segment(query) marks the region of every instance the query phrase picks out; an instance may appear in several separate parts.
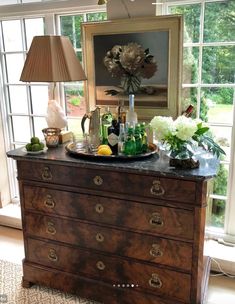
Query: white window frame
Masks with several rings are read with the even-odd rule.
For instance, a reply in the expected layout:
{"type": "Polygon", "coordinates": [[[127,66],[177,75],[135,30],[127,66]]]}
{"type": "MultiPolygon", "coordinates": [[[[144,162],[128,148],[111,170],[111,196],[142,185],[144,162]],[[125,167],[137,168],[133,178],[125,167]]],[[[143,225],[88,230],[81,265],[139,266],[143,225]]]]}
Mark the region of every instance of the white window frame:
{"type": "MultiPolygon", "coordinates": [[[[44,18],[45,22],[45,34],[50,35],[54,35],[58,34],[58,28],[56,23],[58,19],[57,16],[59,15],[72,14],[76,14],[103,12],[104,10],[104,6],[97,6],[97,0],[69,0],[65,1],[59,1],[23,3],[0,6],[0,21],[8,20],[34,18],[40,17],[44,18]]],[[[4,140],[5,150],[8,151],[14,148],[14,144],[9,138],[12,138],[11,134],[11,128],[9,124],[9,120],[7,118],[8,112],[7,107],[6,92],[4,92],[4,88],[2,87],[3,81],[2,77],[0,72],[0,86],[1,90],[0,97],[2,101],[0,109],[0,113],[2,116],[3,124],[4,140]]],[[[11,200],[15,202],[15,198],[18,194],[18,186],[15,178],[16,174],[15,162],[12,160],[6,157],[7,167],[8,168],[9,184],[10,193],[12,194],[11,200]]],[[[59,98],[60,103],[64,106],[63,102],[64,102],[62,94],[59,94],[61,98],[59,98]]]]}
{"type": "MultiPolygon", "coordinates": [[[[233,121],[232,125],[227,123],[221,124],[211,123],[210,126],[225,126],[232,127],[231,144],[231,154],[229,162],[225,161],[220,163],[229,164],[229,174],[227,190],[227,196],[225,214],[224,232],[219,229],[208,227],[206,230],[207,235],[210,237],[222,237],[227,240],[235,243],[235,187],[232,185],[235,185],[235,84],[202,84],[201,73],[199,73],[198,83],[194,84],[183,84],[182,88],[193,87],[198,88],[197,105],[197,117],[199,117],[200,109],[200,92],[202,88],[213,87],[227,87],[234,88],[234,94],[233,121]]],[[[169,9],[171,6],[175,6],[195,4],[201,4],[200,34],[198,43],[185,43],[184,46],[195,46],[199,47],[199,72],[202,68],[202,48],[205,46],[217,46],[230,45],[234,46],[235,42],[219,42],[207,43],[203,42],[203,30],[204,24],[205,4],[209,2],[222,2],[227,0],[163,0],[155,1],[162,4],[160,11],[161,14],[169,14],[169,9]]]]}

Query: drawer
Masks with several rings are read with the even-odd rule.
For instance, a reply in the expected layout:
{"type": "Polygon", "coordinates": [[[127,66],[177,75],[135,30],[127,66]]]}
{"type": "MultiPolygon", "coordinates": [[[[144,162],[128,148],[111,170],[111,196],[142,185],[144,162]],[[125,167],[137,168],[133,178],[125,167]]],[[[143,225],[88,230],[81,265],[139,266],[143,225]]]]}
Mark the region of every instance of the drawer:
{"type": "Polygon", "coordinates": [[[89,248],[105,252],[133,258],[137,259],[174,267],[188,271],[191,271],[192,255],[192,244],[180,241],[176,241],[144,234],[125,231],[80,222],[67,220],[58,218],[33,214],[27,214],[25,218],[25,227],[28,235],[40,237],[82,247],[89,248]]]}
{"type": "Polygon", "coordinates": [[[19,179],[24,179],[40,181],[55,184],[65,185],[78,187],[115,193],[127,194],[131,195],[163,199],[168,200],[178,201],[182,203],[187,203],[194,204],[195,200],[196,186],[195,182],[176,179],[163,178],[147,175],[130,174],[125,172],[117,172],[94,169],[90,169],[57,165],[46,165],[42,163],[36,163],[21,161],[18,164],[19,179]]]}
{"type": "Polygon", "coordinates": [[[176,271],[163,269],[155,266],[111,256],[95,253],[91,251],[64,246],[36,240],[29,238],[27,241],[27,260],[39,264],[67,272],[75,273],[87,276],[88,277],[98,279],[105,282],[109,282],[113,286],[118,286],[126,285],[133,286],[138,290],[147,291],[161,296],[163,295],[189,303],[190,299],[190,291],[191,277],[189,274],[181,273],[176,271]]]}
{"type": "Polygon", "coordinates": [[[164,207],[147,204],[109,198],[100,196],[96,196],[69,192],[46,188],[27,185],[23,185],[24,205],[27,210],[35,210],[44,212],[50,215],[61,215],[91,221],[139,230],[155,234],[161,234],[189,239],[193,239],[193,213],[190,211],[164,207]]]}

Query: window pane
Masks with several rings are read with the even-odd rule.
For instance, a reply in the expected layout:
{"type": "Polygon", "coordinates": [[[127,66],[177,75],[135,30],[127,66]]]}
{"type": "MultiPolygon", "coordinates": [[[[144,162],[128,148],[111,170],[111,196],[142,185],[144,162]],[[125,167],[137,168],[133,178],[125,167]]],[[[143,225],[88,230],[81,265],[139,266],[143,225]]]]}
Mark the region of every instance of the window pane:
{"type": "Polygon", "coordinates": [[[46,119],[43,117],[34,117],[33,119],[34,125],[35,137],[36,135],[39,139],[44,141],[44,137],[42,131],[42,129],[49,127],[47,125],[46,119]]]}
{"type": "Polygon", "coordinates": [[[23,64],[24,62],[23,58],[23,54],[6,54],[7,73],[7,78],[9,83],[19,83],[20,76],[23,68],[23,64]]]}
{"type": "Polygon", "coordinates": [[[234,89],[232,88],[206,88],[202,89],[202,94],[204,101],[205,106],[207,109],[207,121],[212,123],[225,123],[232,124],[233,120],[233,101],[234,89]],[[226,121],[225,119],[226,116],[226,121]]]}
{"type": "Polygon", "coordinates": [[[14,141],[24,142],[28,142],[29,141],[31,137],[30,134],[30,130],[29,117],[19,116],[14,116],[12,117],[13,127],[13,133],[14,141]]]}
{"type": "Polygon", "coordinates": [[[223,160],[230,161],[230,155],[231,141],[232,127],[216,126],[210,126],[210,131],[211,131],[215,141],[217,142],[226,153],[226,155],[221,157],[223,160]]]}
{"type": "Polygon", "coordinates": [[[80,51],[76,52],[76,55],[80,62],[82,63],[82,59],[83,61],[82,57],[82,53],[83,52],[80,51]]]}
{"type": "Polygon", "coordinates": [[[183,68],[183,83],[191,83],[193,84],[198,82],[198,68],[199,52],[199,48],[197,47],[185,47],[184,49],[183,68]]]}
{"type": "Polygon", "coordinates": [[[87,14],[87,20],[90,21],[100,21],[107,20],[107,16],[106,12],[102,12],[100,13],[91,13],[87,14]]]}
{"type": "Polygon", "coordinates": [[[221,164],[220,163],[219,170],[216,177],[213,180],[213,194],[224,196],[228,195],[227,194],[227,181],[229,173],[229,166],[226,164],[221,164]]]}
{"type": "Polygon", "coordinates": [[[47,111],[48,99],[48,86],[32,86],[31,84],[31,91],[33,114],[40,115],[46,115],[47,111]]]}
{"type": "Polygon", "coordinates": [[[205,10],[204,33],[204,42],[225,41],[235,41],[235,19],[234,15],[235,7],[235,1],[222,1],[220,2],[211,2],[205,4],[205,10]]]}
{"type": "Polygon", "coordinates": [[[17,4],[18,1],[16,0],[1,0],[0,2],[0,6],[3,5],[17,4]]]}
{"type": "Polygon", "coordinates": [[[27,86],[9,86],[9,95],[10,99],[11,111],[13,113],[19,113],[28,114],[27,94],[26,87],[27,86]]]}
{"type": "Polygon", "coordinates": [[[199,4],[191,4],[193,5],[175,6],[170,7],[170,13],[175,14],[183,14],[184,16],[184,42],[198,42],[199,40],[200,26],[200,19],[201,5],[199,4]]]}
{"type": "Polygon", "coordinates": [[[2,21],[3,32],[3,36],[4,42],[5,51],[9,52],[10,51],[22,51],[23,49],[22,42],[21,27],[20,20],[11,20],[9,21],[2,21]]]}
{"type": "Polygon", "coordinates": [[[25,19],[26,37],[27,42],[25,43],[27,44],[26,46],[28,50],[30,46],[32,41],[33,37],[36,36],[44,35],[44,19],[42,18],[33,18],[29,19],[25,19]]]}
{"type": "Polygon", "coordinates": [[[192,117],[194,118],[196,117],[196,113],[197,95],[197,88],[185,88],[182,90],[182,94],[181,105],[182,111],[186,110],[189,105],[193,105],[194,107],[194,111],[192,113],[192,117]]]}
{"type": "Polygon", "coordinates": [[[235,56],[235,46],[220,46],[216,47],[203,47],[203,60],[202,79],[204,83],[234,83],[234,78],[235,56]]]}
{"type": "Polygon", "coordinates": [[[75,49],[76,48],[81,48],[81,41],[80,43],[81,37],[81,30],[80,25],[82,21],[83,23],[83,15],[77,15],[75,16],[64,16],[60,17],[61,23],[61,34],[69,37],[75,49]]]}
{"type": "Polygon", "coordinates": [[[225,210],[226,202],[225,200],[217,199],[210,199],[209,206],[210,209],[208,219],[207,221],[209,226],[217,227],[220,228],[224,228],[225,210]]]}
{"type": "Polygon", "coordinates": [[[66,86],[64,87],[65,91],[65,97],[67,110],[67,114],[68,116],[77,117],[75,116],[82,117],[86,112],[86,105],[84,95],[84,88],[82,83],[80,86],[66,86]]]}

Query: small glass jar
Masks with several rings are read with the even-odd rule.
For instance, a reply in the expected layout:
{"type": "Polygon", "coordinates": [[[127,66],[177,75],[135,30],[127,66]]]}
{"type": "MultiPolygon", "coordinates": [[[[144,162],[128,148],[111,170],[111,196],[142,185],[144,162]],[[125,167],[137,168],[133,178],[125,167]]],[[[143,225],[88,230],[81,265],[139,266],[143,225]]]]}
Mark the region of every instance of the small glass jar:
{"type": "Polygon", "coordinates": [[[62,129],[56,128],[44,128],[42,131],[46,142],[46,146],[49,148],[53,148],[58,146],[59,142],[59,137],[61,130],[62,129]]]}

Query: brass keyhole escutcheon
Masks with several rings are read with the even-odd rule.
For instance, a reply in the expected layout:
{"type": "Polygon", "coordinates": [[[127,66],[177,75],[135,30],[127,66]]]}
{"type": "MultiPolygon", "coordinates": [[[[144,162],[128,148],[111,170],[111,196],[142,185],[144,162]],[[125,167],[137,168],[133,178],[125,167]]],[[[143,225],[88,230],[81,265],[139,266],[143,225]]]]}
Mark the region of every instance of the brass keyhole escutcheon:
{"type": "Polygon", "coordinates": [[[159,257],[163,256],[163,253],[160,249],[160,245],[158,244],[152,244],[152,248],[150,250],[150,255],[154,257],[159,257]]]}
{"type": "Polygon", "coordinates": [[[103,184],[103,180],[101,176],[96,176],[93,178],[93,182],[96,183],[94,184],[99,186],[103,184]]]}
{"type": "Polygon", "coordinates": [[[151,287],[160,289],[162,286],[162,282],[157,274],[153,273],[155,274],[152,274],[152,276],[149,280],[149,284],[151,287]]]}
{"type": "Polygon", "coordinates": [[[43,180],[46,181],[51,181],[53,177],[49,167],[44,167],[41,175],[43,180]]]}
{"type": "Polygon", "coordinates": [[[154,214],[153,212],[150,219],[149,222],[152,226],[158,227],[162,227],[164,224],[164,222],[160,213],[156,212],[154,214]]]}
{"type": "Polygon", "coordinates": [[[104,208],[102,204],[96,204],[95,209],[96,212],[100,214],[102,214],[104,212],[104,208]]]}
{"type": "Polygon", "coordinates": [[[49,195],[46,195],[46,198],[44,202],[44,206],[48,208],[53,209],[55,206],[55,202],[51,195],[47,194],[49,195]]]}
{"type": "Polygon", "coordinates": [[[50,249],[49,252],[48,256],[49,260],[50,260],[54,262],[56,262],[58,259],[58,255],[57,257],[56,250],[54,249],[50,249]]]}
{"type": "Polygon", "coordinates": [[[165,191],[159,180],[155,180],[154,179],[153,184],[150,190],[151,194],[155,195],[156,196],[160,196],[164,195],[165,191]]]}
{"type": "Polygon", "coordinates": [[[99,242],[103,242],[104,241],[104,237],[101,233],[97,233],[96,236],[96,240],[99,242]]]}
{"type": "Polygon", "coordinates": [[[98,261],[96,264],[97,269],[102,271],[103,270],[105,269],[105,265],[102,261],[98,261]]]}
{"type": "Polygon", "coordinates": [[[57,232],[53,222],[50,222],[50,220],[47,224],[46,232],[49,234],[53,235],[57,234],[55,233],[57,232]]]}

